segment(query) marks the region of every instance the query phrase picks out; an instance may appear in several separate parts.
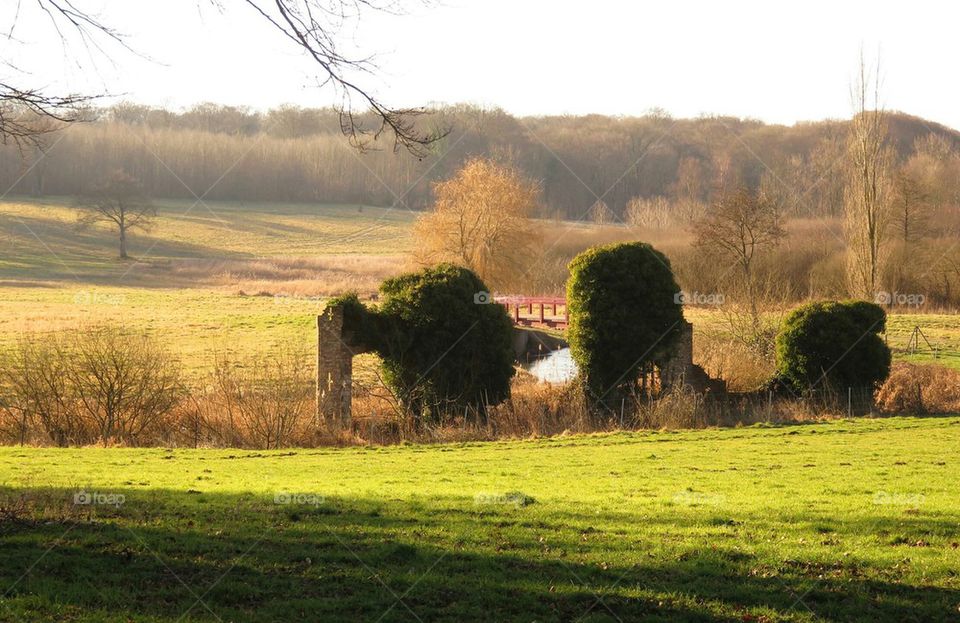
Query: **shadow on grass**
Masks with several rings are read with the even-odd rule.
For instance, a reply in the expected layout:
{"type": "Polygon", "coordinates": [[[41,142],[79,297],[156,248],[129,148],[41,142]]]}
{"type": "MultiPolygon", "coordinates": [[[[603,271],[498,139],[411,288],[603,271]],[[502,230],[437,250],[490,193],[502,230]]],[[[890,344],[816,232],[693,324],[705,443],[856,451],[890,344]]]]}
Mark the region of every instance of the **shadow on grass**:
{"type": "MultiPolygon", "coordinates": [[[[729,540],[676,541],[672,544],[644,542],[650,535],[630,531],[631,525],[592,527],[589,514],[556,512],[538,506],[485,508],[463,498],[405,500],[301,497],[295,505],[263,495],[191,493],[180,491],[114,491],[124,496],[121,505],[74,505],[75,490],[49,489],[28,491],[0,490],[0,506],[11,511],[0,523],[0,620],[174,621],[187,620],[219,621],[739,621],[814,620],[924,621],[955,620],[960,594],[955,590],[896,582],[889,569],[868,568],[851,562],[761,560],[729,540]]],[[[681,532],[704,519],[671,514],[652,533],[681,532]]]]}
{"type": "Polygon", "coordinates": [[[9,266],[0,269],[0,277],[7,281],[22,279],[41,280],[67,280],[82,279],[85,284],[108,285],[135,285],[143,287],[162,287],[170,284],[171,278],[164,275],[157,276],[138,274],[136,280],[117,281],[119,277],[125,276],[131,265],[138,261],[153,261],[157,258],[199,258],[222,257],[227,258],[252,257],[251,254],[234,253],[182,241],[166,240],[142,233],[131,234],[130,241],[131,260],[123,262],[117,259],[117,237],[113,232],[96,229],[77,230],[74,223],[31,216],[11,216],[0,214],[0,231],[18,236],[24,242],[8,254],[9,266]]]}

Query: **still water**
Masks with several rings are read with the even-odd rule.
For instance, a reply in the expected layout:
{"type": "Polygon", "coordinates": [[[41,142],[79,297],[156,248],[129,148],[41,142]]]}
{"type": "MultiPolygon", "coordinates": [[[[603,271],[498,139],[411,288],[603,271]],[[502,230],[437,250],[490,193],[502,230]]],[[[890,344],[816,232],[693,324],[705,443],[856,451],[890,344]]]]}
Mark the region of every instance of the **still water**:
{"type": "Polygon", "coordinates": [[[562,348],[531,361],[523,366],[526,370],[540,380],[550,383],[557,384],[565,383],[576,377],[577,369],[569,348],[562,348]]]}

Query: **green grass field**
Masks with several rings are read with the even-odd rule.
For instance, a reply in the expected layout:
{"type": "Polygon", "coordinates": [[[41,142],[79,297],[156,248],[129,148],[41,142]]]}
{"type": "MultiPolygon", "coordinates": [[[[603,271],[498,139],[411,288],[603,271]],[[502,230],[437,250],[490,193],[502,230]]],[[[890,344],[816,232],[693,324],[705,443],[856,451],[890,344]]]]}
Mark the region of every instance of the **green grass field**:
{"type": "Polygon", "coordinates": [[[266,296],[242,296],[214,290],[194,289],[91,288],[54,287],[50,288],[7,288],[0,291],[0,346],[11,346],[22,332],[51,330],[111,322],[144,331],[172,348],[190,370],[199,371],[211,367],[216,354],[244,356],[273,352],[279,348],[293,345],[307,349],[314,348],[316,315],[322,308],[322,301],[266,296]]]}
{"type": "Polygon", "coordinates": [[[810,425],[679,432],[654,432],[461,445],[278,451],[0,448],[0,476],[5,507],[22,498],[27,506],[16,521],[0,521],[0,621],[719,621],[955,621],[960,619],[960,460],[960,417],[849,420],[810,425]],[[73,497],[80,490],[108,505],[76,505],[73,497]]]}

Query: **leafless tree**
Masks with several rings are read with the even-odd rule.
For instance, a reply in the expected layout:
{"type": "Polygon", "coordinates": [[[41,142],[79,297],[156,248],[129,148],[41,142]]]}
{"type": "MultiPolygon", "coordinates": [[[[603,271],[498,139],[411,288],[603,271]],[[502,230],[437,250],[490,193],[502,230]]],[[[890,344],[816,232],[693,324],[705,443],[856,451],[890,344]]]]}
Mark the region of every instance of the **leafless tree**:
{"type": "Polygon", "coordinates": [[[76,95],[58,96],[48,95],[34,89],[22,90],[6,83],[0,81],[0,144],[16,144],[22,151],[29,147],[41,147],[46,136],[61,128],[66,124],[79,119],[85,106],[96,98],[76,95]]]}
{"type": "Polygon", "coordinates": [[[887,140],[888,129],[887,114],[880,104],[879,77],[871,72],[861,54],[858,78],[852,90],[855,110],[848,141],[847,176],[844,197],[845,225],[849,254],[848,262],[850,287],[853,294],[872,300],[878,289],[886,252],[893,205],[892,178],[893,154],[887,140]]]}
{"type": "Polygon", "coordinates": [[[63,356],[64,351],[62,338],[56,335],[28,334],[20,337],[15,345],[2,355],[0,366],[0,412],[3,416],[3,431],[7,440],[22,444],[43,437],[51,443],[61,447],[89,441],[83,419],[75,412],[76,394],[66,375],[67,358],[63,356]]]}
{"type": "Polygon", "coordinates": [[[117,442],[135,444],[147,432],[160,425],[178,404],[184,394],[179,365],[168,350],[145,335],[136,335],[115,327],[99,327],[92,329],[74,332],[68,337],[67,362],[64,367],[69,384],[73,387],[77,401],[76,407],[83,418],[94,426],[101,443],[117,442]]]}
{"type": "Polygon", "coordinates": [[[674,222],[674,208],[666,197],[657,196],[652,198],[634,197],[627,202],[625,212],[626,222],[632,226],[661,230],[670,227],[674,222]]]}
{"type": "Polygon", "coordinates": [[[116,442],[135,444],[160,431],[184,394],[180,366],[167,349],[144,335],[137,335],[112,326],[103,326],[52,333],[25,334],[4,356],[0,370],[0,430],[6,438],[20,442],[45,440],[60,446],[91,443],[98,440],[105,444],[116,442]]]}
{"type": "Polygon", "coordinates": [[[912,242],[924,234],[930,193],[919,171],[912,165],[916,162],[912,160],[898,170],[893,179],[895,214],[894,219],[898,237],[902,243],[912,242]]]}
{"type": "Polygon", "coordinates": [[[760,287],[755,269],[755,259],[760,251],[778,245],[786,235],[782,222],[782,215],[776,204],[764,195],[743,187],[723,195],[710,212],[694,225],[693,231],[696,236],[696,245],[708,253],[717,253],[733,261],[742,278],[749,315],[751,340],[762,334],[761,300],[766,289],[760,287]]]}
{"type": "Polygon", "coordinates": [[[608,205],[601,199],[597,199],[591,206],[587,213],[587,218],[595,224],[601,227],[613,223],[616,219],[615,215],[608,205]]]}
{"type": "Polygon", "coordinates": [[[157,210],[144,192],[138,181],[124,171],[116,171],[103,182],[97,185],[88,193],[77,201],[77,206],[81,211],[79,225],[84,226],[99,222],[106,222],[116,228],[119,236],[119,258],[127,259],[127,234],[133,230],[147,230],[151,226],[157,210]]]}
{"type": "MultiPolygon", "coordinates": [[[[257,13],[266,27],[306,54],[319,68],[319,83],[335,88],[342,131],[356,148],[363,150],[385,135],[393,137],[394,149],[404,148],[417,155],[424,155],[431,144],[448,133],[446,128],[422,128],[417,119],[427,111],[423,108],[393,108],[362,83],[363,76],[373,74],[377,68],[371,57],[352,57],[342,53],[336,37],[346,26],[371,12],[399,13],[403,11],[403,0],[237,0],[230,5],[240,4],[257,13]]],[[[0,81],[0,140],[31,143],[40,132],[31,120],[39,117],[67,123],[80,119],[83,109],[104,94],[57,95],[0,81]]],[[[82,0],[36,0],[30,6],[44,12],[53,33],[64,45],[78,40],[86,50],[106,55],[108,44],[118,45],[130,52],[134,51],[124,34],[102,19],[90,9],[82,7],[82,0]]],[[[228,4],[222,0],[197,0],[224,12],[228,4]]],[[[13,24],[7,37],[12,39],[17,20],[21,17],[22,0],[18,0],[13,24]]],[[[431,0],[416,0],[428,4],[431,0]]]]}
{"type": "Polygon", "coordinates": [[[309,356],[299,348],[285,344],[275,356],[254,358],[239,363],[218,355],[212,377],[212,397],[217,408],[217,417],[211,418],[212,428],[218,430],[221,442],[230,445],[248,445],[260,448],[277,448],[292,444],[296,434],[307,428],[314,412],[314,388],[309,356]]]}

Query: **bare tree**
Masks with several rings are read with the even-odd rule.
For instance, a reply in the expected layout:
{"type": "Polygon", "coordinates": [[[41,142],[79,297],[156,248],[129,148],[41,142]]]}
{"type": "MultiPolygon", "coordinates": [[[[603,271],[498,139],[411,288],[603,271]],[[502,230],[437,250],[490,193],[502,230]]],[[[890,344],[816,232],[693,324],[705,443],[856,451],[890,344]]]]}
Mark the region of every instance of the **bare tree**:
{"type": "MultiPolygon", "coordinates": [[[[432,143],[447,134],[446,128],[423,128],[417,121],[427,110],[423,108],[395,108],[388,105],[361,82],[363,76],[373,74],[377,68],[371,57],[352,57],[342,53],[336,37],[340,31],[370,12],[401,13],[403,0],[240,0],[242,4],[256,13],[268,29],[278,34],[292,46],[305,53],[319,68],[319,84],[335,88],[342,131],[356,148],[364,150],[385,134],[392,136],[395,150],[404,148],[417,155],[423,155],[432,143]]],[[[78,120],[84,108],[103,94],[69,95],[52,95],[40,89],[27,88],[0,81],[0,141],[33,142],[40,131],[29,120],[38,116],[66,123],[78,120]]],[[[65,46],[78,40],[86,50],[106,55],[108,42],[134,52],[124,35],[89,9],[79,6],[82,0],[37,0],[30,7],[43,12],[51,27],[53,35],[65,46]]],[[[16,23],[25,7],[18,1],[13,24],[7,38],[12,38],[16,23]]],[[[224,12],[226,4],[221,0],[198,0],[224,12]]],[[[417,0],[426,4],[431,0],[417,0]]]]}
{"type": "Polygon", "coordinates": [[[651,197],[653,198],[633,197],[627,203],[625,210],[626,221],[630,226],[662,230],[667,228],[674,223],[673,210],[668,199],[662,196],[651,197]]]}
{"type": "Polygon", "coordinates": [[[782,215],[777,205],[762,194],[741,186],[738,190],[726,192],[708,214],[695,224],[693,230],[696,237],[695,245],[711,253],[717,253],[732,260],[738,268],[743,281],[745,295],[749,312],[751,339],[756,339],[762,333],[761,300],[766,289],[761,288],[755,269],[755,259],[760,251],[778,245],[786,235],[782,222],[782,215]]]}
{"type": "Polygon", "coordinates": [[[299,348],[291,344],[283,346],[275,356],[254,358],[243,361],[232,361],[222,356],[217,357],[212,377],[213,397],[219,417],[211,418],[211,427],[219,432],[221,442],[227,445],[248,445],[260,448],[278,448],[294,443],[295,436],[307,429],[314,412],[314,388],[310,357],[299,348]]]}
{"type": "Polygon", "coordinates": [[[614,213],[602,199],[597,199],[591,206],[587,213],[587,218],[595,224],[602,227],[612,223],[616,220],[614,213]]]}
{"type": "Polygon", "coordinates": [[[894,177],[894,203],[895,209],[894,220],[898,238],[904,243],[911,242],[922,236],[925,232],[930,193],[922,176],[923,172],[919,168],[920,162],[912,157],[908,163],[898,169],[894,177]]]}
{"type": "Polygon", "coordinates": [[[960,202],[960,157],[951,142],[943,136],[930,133],[915,140],[913,153],[906,165],[912,177],[920,181],[925,190],[926,197],[925,206],[928,217],[941,213],[945,207],[960,202]]]}
{"type": "Polygon", "coordinates": [[[167,349],[145,336],[132,334],[115,327],[104,326],[53,333],[25,334],[4,357],[0,369],[0,415],[0,431],[21,443],[45,439],[59,446],[90,443],[98,440],[105,444],[116,442],[135,444],[145,440],[148,434],[159,432],[184,394],[180,366],[167,349]]]}
{"type": "Polygon", "coordinates": [[[181,400],[183,393],[180,366],[167,349],[145,335],[135,335],[118,328],[105,326],[71,333],[68,338],[67,363],[64,367],[68,381],[75,391],[78,412],[95,427],[99,438],[105,445],[113,441],[134,444],[148,431],[160,426],[181,400]]]}
{"type": "Polygon", "coordinates": [[[76,205],[82,212],[78,221],[82,227],[99,222],[106,222],[116,228],[119,236],[119,258],[127,259],[127,233],[133,230],[148,230],[156,214],[156,209],[136,179],[122,171],[116,171],[103,182],[94,187],[89,193],[78,200],[76,205]]]}
{"type": "Polygon", "coordinates": [[[887,115],[880,105],[879,77],[872,74],[861,55],[858,79],[853,88],[855,114],[851,122],[848,141],[847,176],[844,195],[845,229],[848,246],[848,277],[852,294],[872,300],[878,289],[885,256],[892,210],[892,175],[893,153],[887,142],[887,115]]]}
{"type": "Polygon", "coordinates": [[[97,98],[76,95],[58,96],[48,95],[34,89],[22,90],[0,81],[0,144],[14,144],[23,151],[29,147],[43,148],[46,136],[62,128],[65,124],[78,120],[86,106],[97,98]]]}
{"type": "Polygon", "coordinates": [[[20,444],[44,437],[50,442],[61,447],[90,441],[83,418],[76,412],[77,397],[75,389],[70,383],[66,371],[69,359],[63,356],[63,336],[39,334],[23,334],[14,346],[4,353],[0,362],[0,411],[4,416],[4,432],[9,441],[15,441],[20,444]]]}

